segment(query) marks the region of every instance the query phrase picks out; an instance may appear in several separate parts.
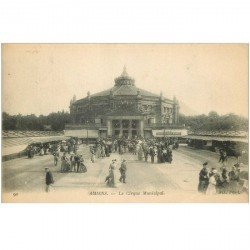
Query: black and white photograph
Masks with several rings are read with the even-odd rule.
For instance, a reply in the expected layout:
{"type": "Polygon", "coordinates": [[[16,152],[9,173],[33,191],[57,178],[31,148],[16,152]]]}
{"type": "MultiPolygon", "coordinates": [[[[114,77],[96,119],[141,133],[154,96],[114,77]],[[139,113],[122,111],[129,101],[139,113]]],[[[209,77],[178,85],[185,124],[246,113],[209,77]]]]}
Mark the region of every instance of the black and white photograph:
{"type": "Polygon", "coordinates": [[[250,5],[248,0],[104,0],[1,0],[0,5],[1,124],[1,176],[0,180],[1,192],[0,219],[1,250],[16,250],[101,250],[245,250],[249,249],[250,216],[249,205],[249,41],[250,5]]]}
{"type": "Polygon", "coordinates": [[[125,203],[136,202],[237,202],[248,202],[248,178],[249,174],[248,145],[248,44],[2,44],[3,101],[2,116],[2,192],[3,202],[117,202],[125,203]]]}

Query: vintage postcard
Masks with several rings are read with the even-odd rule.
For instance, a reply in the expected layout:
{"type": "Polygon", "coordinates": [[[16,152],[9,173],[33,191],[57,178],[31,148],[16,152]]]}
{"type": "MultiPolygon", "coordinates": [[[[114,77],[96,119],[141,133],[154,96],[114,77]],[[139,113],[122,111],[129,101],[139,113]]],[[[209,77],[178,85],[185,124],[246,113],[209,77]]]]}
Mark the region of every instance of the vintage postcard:
{"type": "Polygon", "coordinates": [[[14,203],[25,202],[116,202],[125,203],[136,202],[155,203],[178,202],[248,202],[249,197],[248,124],[248,44],[2,44],[2,202],[14,203]]]}

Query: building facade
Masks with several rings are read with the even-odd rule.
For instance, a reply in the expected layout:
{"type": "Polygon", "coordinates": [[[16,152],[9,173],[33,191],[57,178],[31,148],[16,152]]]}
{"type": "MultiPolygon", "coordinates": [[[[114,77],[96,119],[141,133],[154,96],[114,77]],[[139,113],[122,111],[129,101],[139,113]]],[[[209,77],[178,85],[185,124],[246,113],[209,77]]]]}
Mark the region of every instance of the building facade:
{"type": "Polygon", "coordinates": [[[178,127],[179,119],[179,105],[178,101],[175,97],[171,100],[166,98],[162,94],[158,95],[136,87],[134,79],[128,75],[125,67],[122,73],[119,77],[114,79],[115,85],[111,88],[106,90],[92,95],[88,92],[85,98],[78,100],[74,97],[70,102],[70,112],[72,119],[72,123],[66,126],[66,131],[79,135],[84,134],[90,137],[107,137],[111,136],[120,137],[126,137],[130,138],[136,136],[144,136],[149,137],[152,133],[154,129],[170,128],[174,128],[178,127]]]}

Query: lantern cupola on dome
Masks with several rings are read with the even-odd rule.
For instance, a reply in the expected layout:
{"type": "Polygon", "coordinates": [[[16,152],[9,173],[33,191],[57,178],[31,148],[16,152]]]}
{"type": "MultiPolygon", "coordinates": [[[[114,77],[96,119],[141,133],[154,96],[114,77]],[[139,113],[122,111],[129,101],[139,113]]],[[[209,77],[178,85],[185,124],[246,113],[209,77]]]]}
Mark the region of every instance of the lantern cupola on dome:
{"type": "Polygon", "coordinates": [[[115,86],[129,85],[134,86],[135,86],[135,80],[129,76],[126,70],[126,69],[125,65],[122,73],[119,77],[115,78],[115,86]]]}

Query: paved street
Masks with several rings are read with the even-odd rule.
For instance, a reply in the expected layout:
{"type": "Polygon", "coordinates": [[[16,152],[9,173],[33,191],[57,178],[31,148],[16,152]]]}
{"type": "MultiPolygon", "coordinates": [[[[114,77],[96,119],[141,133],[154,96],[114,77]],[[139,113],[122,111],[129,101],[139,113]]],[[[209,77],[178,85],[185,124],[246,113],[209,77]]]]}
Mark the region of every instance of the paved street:
{"type": "MultiPolygon", "coordinates": [[[[55,182],[51,191],[54,193],[62,191],[64,192],[71,191],[79,191],[83,190],[92,191],[100,190],[102,191],[109,190],[109,192],[154,191],[163,191],[167,194],[171,194],[175,192],[193,194],[197,194],[198,176],[201,166],[204,161],[208,161],[210,167],[215,166],[219,169],[218,154],[209,151],[192,149],[182,145],[178,150],[173,150],[173,160],[172,164],[161,164],[139,161],[137,160],[137,156],[129,154],[120,155],[114,152],[109,158],[97,159],[95,163],[91,163],[88,159],[87,161],[88,173],[60,173],[60,161],[56,168],[53,164],[53,158],[51,155],[41,156],[36,156],[32,159],[22,158],[8,161],[3,163],[2,171],[3,177],[3,191],[10,193],[33,192],[44,193],[44,181],[45,176],[44,167],[50,167],[54,177],[55,182]],[[107,175],[110,161],[115,158],[118,162],[116,173],[116,188],[112,189],[107,187],[104,182],[107,175]],[[122,159],[127,160],[127,183],[123,184],[118,181],[119,177],[119,166],[122,159]]],[[[231,165],[237,160],[230,158],[228,164],[231,165]]]]}

